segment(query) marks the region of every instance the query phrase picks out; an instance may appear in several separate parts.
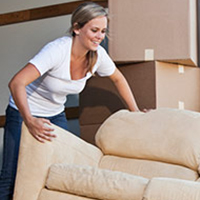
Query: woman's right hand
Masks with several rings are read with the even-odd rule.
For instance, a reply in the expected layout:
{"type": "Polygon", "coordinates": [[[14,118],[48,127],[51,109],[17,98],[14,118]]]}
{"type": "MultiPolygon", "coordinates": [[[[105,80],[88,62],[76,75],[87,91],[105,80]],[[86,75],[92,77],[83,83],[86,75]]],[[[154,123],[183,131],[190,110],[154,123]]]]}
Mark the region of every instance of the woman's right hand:
{"type": "Polygon", "coordinates": [[[51,123],[48,119],[32,117],[28,122],[25,122],[26,125],[29,131],[35,139],[39,141],[40,142],[44,143],[46,141],[52,141],[52,138],[54,138],[57,136],[51,132],[55,129],[51,128],[51,123]]]}
{"type": "Polygon", "coordinates": [[[22,69],[13,77],[9,83],[9,87],[13,98],[18,109],[29,131],[35,139],[36,139],[41,142],[50,141],[51,141],[54,136],[55,138],[55,134],[51,133],[54,129],[50,127],[51,125],[50,121],[46,119],[33,117],[30,112],[29,106],[27,100],[27,96],[25,87],[39,77],[40,77],[40,73],[34,65],[30,63],[29,63],[22,69]]]}

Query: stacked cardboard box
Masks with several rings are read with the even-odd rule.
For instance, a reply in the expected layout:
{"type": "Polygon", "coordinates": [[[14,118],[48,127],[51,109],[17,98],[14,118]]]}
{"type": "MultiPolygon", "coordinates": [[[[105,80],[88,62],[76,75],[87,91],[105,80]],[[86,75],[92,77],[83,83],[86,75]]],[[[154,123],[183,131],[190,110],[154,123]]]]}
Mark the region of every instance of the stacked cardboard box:
{"type": "MultiPolygon", "coordinates": [[[[198,66],[197,13],[197,0],[164,0],[160,1],[156,0],[126,0],[122,2],[121,0],[109,0],[109,9],[110,21],[109,28],[110,32],[109,49],[109,54],[116,63],[118,68],[124,75],[128,81],[134,94],[139,107],[141,110],[145,108],[149,109],[153,109],[161,107],[167,107],[200,111],[200,69],[198,66]]],[[[118,110],[126,107],[116,90],[108,78],[103,78],[95,77],[88,81],[87,87],[80,96],[80,119],[81,137],[87,141],[93,143],[96,131],[103,121],[114,112],[118,110]]]]}
{"type": "Polygon", "coordinates": [[[111,39],[109,42],[109,51],[112,58],[116,61],[135,61],[158,60],[167,61],[175,63],[197,66],[197,4],[196,0],[164,0],[160,1],[156,0],[127,0],[123,1],[117,0],[109,0],[110,25],[110,34],[111,39]]]}

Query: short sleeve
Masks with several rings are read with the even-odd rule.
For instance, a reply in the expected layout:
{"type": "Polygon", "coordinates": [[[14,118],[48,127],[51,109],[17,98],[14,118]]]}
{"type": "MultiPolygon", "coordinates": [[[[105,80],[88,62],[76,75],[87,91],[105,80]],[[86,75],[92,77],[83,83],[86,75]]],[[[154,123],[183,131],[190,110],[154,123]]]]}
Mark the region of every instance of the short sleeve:
{"type": "Polygon", "coordinates": [[[60,56],[61,54],[59,52],[59,46],[56,45],[56,41],[55,43],[54,41],[47,44],[28,62],[34,65],[39,71],[41,75],[42,75],[49,70],[56,66],[57,66],[60,61],[60,56]]]}
{"type": "Polygon", "coordinates": [[[97,66],[98,64],[96,72],[101,76],[109,76],[113,74],[116,68],[116,66],[112,60],[103,47],[100,47],[98,50],[98,57],[97,66]]]}

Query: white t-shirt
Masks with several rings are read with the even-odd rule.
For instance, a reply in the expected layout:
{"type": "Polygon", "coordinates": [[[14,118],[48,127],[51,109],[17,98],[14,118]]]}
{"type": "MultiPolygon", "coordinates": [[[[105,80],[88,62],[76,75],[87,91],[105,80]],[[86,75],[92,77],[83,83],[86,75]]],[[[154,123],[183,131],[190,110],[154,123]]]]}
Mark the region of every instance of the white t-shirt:
{"type": "MultiPolygon", "coordinates": [[[[31,113],[36,116],[53,116],[58,114],[64,110],[64,105],[66,101],[68,94],[78,94],[83,90],[87,80],[93,75],[89,71],[84,78],[77,80],[72,80],[70,74],[70,59],[71,55],[72,37],[64,36],[53,41],[44,46],[37,55],[34,56],[29,62],[33,64],[39,71],[41,75],[38,79],[33,82],[26,87],[27,99],[31,113]]],[[[115,70],[115,65],[103,47],[99,46],[97,50],[98,57],[95,65],[92,72],[96,72],[101,76],[109,76],[113,74],[115,70]]],[[[11,107],[17,108],[11,95],[10,98],[9,103],[11,107]]]]}

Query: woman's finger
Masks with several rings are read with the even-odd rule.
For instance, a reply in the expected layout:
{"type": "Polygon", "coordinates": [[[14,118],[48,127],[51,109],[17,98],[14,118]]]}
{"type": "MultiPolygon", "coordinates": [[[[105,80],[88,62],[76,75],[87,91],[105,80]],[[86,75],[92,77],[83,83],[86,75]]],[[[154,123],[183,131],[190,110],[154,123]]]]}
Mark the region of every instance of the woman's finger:
{"type": "Polygon", "coordinates": [[[34,135],[34,138],[40,142],[43,143],[45,143],[44,139],[41,139],[43,138],[38,135],[34,135]]]}
{"type": "Polygon", "coordinates": [[[38,137],[40,140],[45,141],[52,141],[51,137],[48,136],[43,133],[41,134],[39,134],[38,137]]]}

